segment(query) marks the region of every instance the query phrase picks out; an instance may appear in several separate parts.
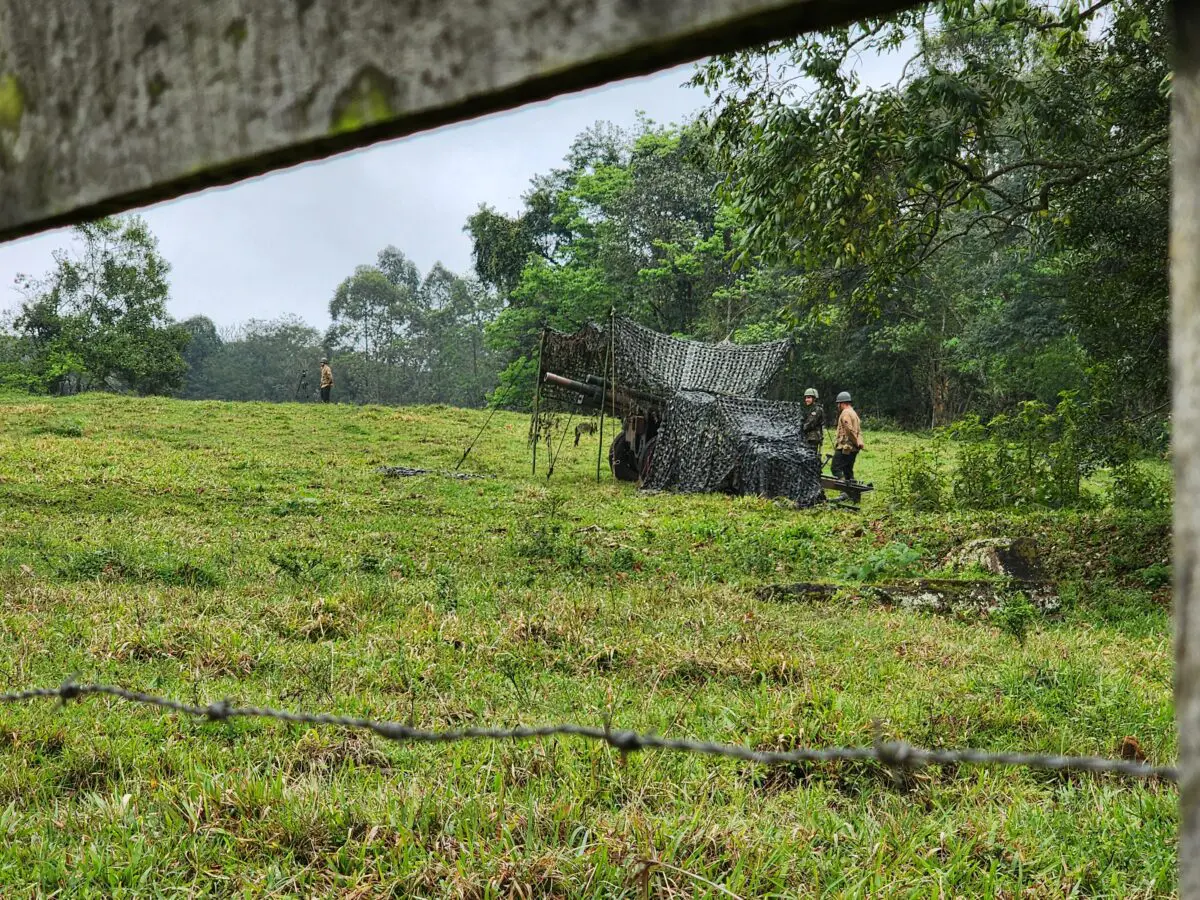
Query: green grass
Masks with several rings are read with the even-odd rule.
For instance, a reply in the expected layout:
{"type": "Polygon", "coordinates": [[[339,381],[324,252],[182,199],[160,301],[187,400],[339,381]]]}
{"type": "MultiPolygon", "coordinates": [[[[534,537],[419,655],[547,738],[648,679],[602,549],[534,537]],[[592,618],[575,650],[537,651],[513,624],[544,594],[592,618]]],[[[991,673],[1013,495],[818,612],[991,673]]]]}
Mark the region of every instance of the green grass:
{"type": "MultiPolygon", "coordinates": [[[[918,744],[1112,755],[1124,735],[1136,736],[1154,763],[1175,759],[1168,574],[1169,514],[1104,512],[915,516],[889,512],[885,490],[869,497],[863,511],[801,510],[750,497],[647,495],[595,475],[595,444],[566,442],[553,480],[530,476],[524,417],[498,414],[463,468],[498,475],[494,480],[384,479],[379,464],[450,469],[485,414],[454,409],[200,403],[93,397],[47,400],[7,397],[0,407],[0,588],[0,668],[5,686],[57,685],[69,674],[206,702],[217,699],[391,718],[430,728],[576,721],[771,748],[869,743],[876,731],[918,744]],[[938,570],[943,553],[970,536],[1032,536],[1062,588],[1063,614],[1022,618],[1023,644],[1005,622],[883,609],[855,591],[856,582],[938,570]],[[774,580],[833,580],[849,586],[835,601],[817,604],[756,601],[752,588],[774,580]]],[[[741,896],[1148,896],[1174,893],[1178,793],[1168,785],[1007,769],[931,768],[899,783],[870,765],[838,764],[772,769],[654,751],[630,756],[573,740],[438,747],[397,745],[366,735],[256,721],[201,723],[94,699],[0,709],[0,895],[202,896],[721,896],[710,883],[741,896]],[[642,875],[646,858],[666,864],[642,875]]],[[[883,484],[891,457],[921,438],[868,433],[859,476],[883,484]]]]}

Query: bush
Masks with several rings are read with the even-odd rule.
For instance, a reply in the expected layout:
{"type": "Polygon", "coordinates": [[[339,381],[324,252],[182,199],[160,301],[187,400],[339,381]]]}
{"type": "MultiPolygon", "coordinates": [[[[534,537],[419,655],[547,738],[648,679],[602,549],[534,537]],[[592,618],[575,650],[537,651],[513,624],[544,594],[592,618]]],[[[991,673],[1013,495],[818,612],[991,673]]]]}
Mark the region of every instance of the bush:
{"type": "Polygon", "coordinates": [[[847,579],[863,582],[873,581],[885,575],[896,575],[909,573],[922,558],[921,551],[902,543],[894,541],[884,547],[866,555],[860,561],[844,569],[844,575],[847,579]]]}
{"type": "Polygon", "coordinates": [[[915,449],[896,458],[891,468],[889,489],[893,503],[898,507],[919,512],[936,512],[946,508],[949,497],[947,480],[941,469],[941,452],[942,440],[939,435],[926,448],[915,449]]]}
{"type": "Polygon", "coordinates": [[[1171,486],[1167,479],[1158,477],[1147,471],[1135,461],[1131,460],[1116,466],[1112,469],[1112,481],[1108,489],[1108,499],[1113,507],[1132,509],[1159,509],[1169,507],[1171,500],[1171,486]]]}
{"type": "Polygon", "coordinates": [[[1009,596],[1000,607],[992,611],[989,618],[1004,632],[1015,638],[1019,644],[1024,645],[1028,630],[1038,616],[1038,611],[1025,594],[1019,592],[1009,596]]]}
{"type": "Polygon", "coordinates": [[[1036,401],[1022,403],[1012,415],[998,415],[985,425],[977,416],[966,417],[947,431],[962,444],[952,479],[952,495],[960,505],[981,510],[1037,505],[1055,508],[1079,508],[1094,505],[1095,499],[1083,489],[1083,479],[1106,465],[1114,470],[1114,486],[1109,496],[1114,505],[1145,509],[1166,503],[1170,492],[1131,462],[1137,446],[1124,423],[1115,421],[1107,403],[1079,401],[1076,392],[1063,392],[1054,408],[1036,401]]]}

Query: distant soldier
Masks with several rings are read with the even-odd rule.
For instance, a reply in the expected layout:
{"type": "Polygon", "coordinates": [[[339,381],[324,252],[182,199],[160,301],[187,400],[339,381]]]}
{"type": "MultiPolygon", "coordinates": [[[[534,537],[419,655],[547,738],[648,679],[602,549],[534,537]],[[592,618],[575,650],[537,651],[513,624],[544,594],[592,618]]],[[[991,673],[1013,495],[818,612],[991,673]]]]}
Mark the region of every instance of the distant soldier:
{"type": "MultiPolygon", "coordinates": [[[[857,453],[864,449],[861,433],[861,425],[859,417],[851,405],[851,395],[844,391],[837,395],[837,403],[839,411],[836,429],[832,470],[834,477],[850,481],[854,480],[854,466],[857,453]]],[[[857,501],[859,497],[844,493],[836,499],[857,501]]]]}
{"type": "Polygon", "coordinates": [[[805,408],[803,413],[802,428],[804,442],[819,458],[823,437],[825,421],[824,410],[819,401],[819,395],[817,389],[809,387],[804,393],[804,404],[805,408]]]}
{"type": "Polygon", "coordinates": [[[330,399],[331,389],[334,383],[332,372],[327,358],[322,358],[320,362],[320,394],[322,402],[329,403],[330,399]]]}

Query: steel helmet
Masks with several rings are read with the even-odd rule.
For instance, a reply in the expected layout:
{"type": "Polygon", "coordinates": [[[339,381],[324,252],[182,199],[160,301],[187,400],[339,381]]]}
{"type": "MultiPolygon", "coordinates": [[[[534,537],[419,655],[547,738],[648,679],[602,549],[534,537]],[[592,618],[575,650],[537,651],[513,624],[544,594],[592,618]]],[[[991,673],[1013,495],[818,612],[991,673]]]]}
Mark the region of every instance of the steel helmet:
{"type": "Polygon", "coordinates": [[[851,402],[851,397],[850,393],[846,391],[842,391],[837,395],[836,402],[840,403],[844,402],[847,403],[851,402]]]}
{"type": "Polygon", "coordinates": [[[805,390],[804,395],[806,397],[811,397],[815,399],[819,399],[819,395],[817,389],[810,387],[805,390]]]}

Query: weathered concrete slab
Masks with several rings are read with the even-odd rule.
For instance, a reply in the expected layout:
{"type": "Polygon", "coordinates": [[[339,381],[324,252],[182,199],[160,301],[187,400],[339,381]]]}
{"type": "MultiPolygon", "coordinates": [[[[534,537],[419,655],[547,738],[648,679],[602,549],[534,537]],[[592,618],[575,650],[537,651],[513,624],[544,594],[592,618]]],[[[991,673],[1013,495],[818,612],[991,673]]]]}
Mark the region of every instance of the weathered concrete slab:
{"type": "Polygon", "coordinates": [[[944,566],[957,571],[976,568],[998,575],[1029,581],[1041,579],[1036,548],[1033,541],[1027,538],[1001,538],[975,538],[950,553],[942,561],[944,566]]]}
{"type": "Polygon", "coordinates": [[[1200,899],[1200,3],[1179,1],[1174,4],[1176,51],[1172,99],[1172,160],[1173,172],[1171,244],[1173,443],[1175,487],[1173,556],[1176,660],[1175,702],[1179,739],[1181,822],[1179,845],[1179,895],[1186,900],[1200,899]]]}
{"type": "Polygon", "coordinates": [[[767,39],[908,5],[902,0],[369,0],[0,0],[0,240],[141,205],[515,105],[649,71],[767,39]]]}
{"type": "Polygon", "coordinates": [[[1049,581],[1017,579],[1001,581],[945,579],[909,579],[874,585],[856,585],[807,582],[763,585],[755,589],[756,598],[763,601],[817,603],[831,601],[839,594],[856,595],[884,605],[915,611],[948,614],[967,613],[989,615],[1001,607],[1016,592],[1024,593],[1032,605],[1044,613],[1058,612],[1061,605],[1055,586],[1049,581]]]}

